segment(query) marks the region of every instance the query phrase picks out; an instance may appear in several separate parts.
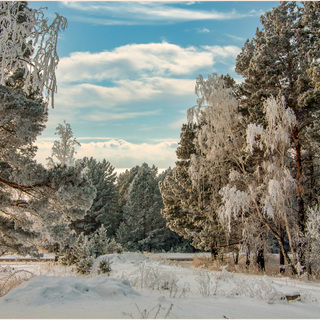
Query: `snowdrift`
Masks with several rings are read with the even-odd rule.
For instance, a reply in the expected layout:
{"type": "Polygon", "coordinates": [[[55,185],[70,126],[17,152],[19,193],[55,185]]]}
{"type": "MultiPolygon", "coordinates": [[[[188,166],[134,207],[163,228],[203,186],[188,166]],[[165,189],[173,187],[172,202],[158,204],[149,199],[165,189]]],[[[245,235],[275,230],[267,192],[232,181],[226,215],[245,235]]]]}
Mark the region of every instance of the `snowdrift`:
{"type": "Polygon", "coordinates": [[[124,297],[135,296],[139,296],[139,293],[132,289],[129,281],[125,280],[109,278],[105,275],[100,275],[91,279],[84,279],[73,277],[37,276],[19,286],[20,287],[10,292],[5,298],[6,303],[23,304],[30,306],[38,306],[50,304],[53,305],[61,303],[63,304],[76,301],[80,304],[83,299],[83,302],[91,301],[117,299],[124,297]]]}

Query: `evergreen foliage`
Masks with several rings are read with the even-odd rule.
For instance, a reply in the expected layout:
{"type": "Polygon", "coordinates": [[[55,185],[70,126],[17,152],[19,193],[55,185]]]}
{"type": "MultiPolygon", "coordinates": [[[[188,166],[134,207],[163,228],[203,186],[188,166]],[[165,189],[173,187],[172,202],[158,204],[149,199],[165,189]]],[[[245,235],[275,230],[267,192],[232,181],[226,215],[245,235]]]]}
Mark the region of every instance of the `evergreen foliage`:
{"type": "Polygon", "coordinates": [[[41,10],[29,9],[26,2],[1,2],[0,7],[0,60],[1,64],[0,73],[1,84],[0,89],[1,134],[0,143],[0,242],[1,252],[36,253],[38,246],[43,245],[43,239],[52,244],[60,237],[67,234],[66,227],[72,219],[81,217],[91,205],[96,190],[77,168],[66,170],[59,167],[48,170],[34,161],[36,149],[33,144],[44,128],[47,117],[47,104],[42,101],[42,91],[45,87],[48,93],[53,94],[56,88],[55,81],[55,69],[58,59],[56,52],[56,47],[58,32],[66,26],[66,20],[58,15],[51,26],[46,25],[48,21],[41,10]]]}
{"type": "Polygon", "coordinates": [[[114,168],[109,161],[104,160],[100,162],[92,158],[85,158],[77,161],[77,164],[83,168],[87,177],[96,189],[96,196],[91,207],[87,212],[84,218],[75,222],[73,227],[78,233],[83,232],[86,234],[92,233],[103,225],[107,228],[107,233],[108,237],[114,237],[119,226],[121,217],[120,210],[118,203],[119,194],[117,185],[115,184],[116,180],[116,173],[114,172],[114,168]]]}
{"type": "Polygon", "coordinates": [[[156,177],[157,173],[157,167],[149,167],[145,162],[139,169],[132,181],[129,187],[125,206],[124,207],[124,220],[121,224],[118,231],[118,241],[128,249],[133,250],[150,251],[155,248],[162,239],[161,232],[163,231],[165,223],[160,213],[162,202],[156,177]]]}
{"type": "MultiPolygon", "coordinates": [[[[102,255],[116,253],[122,253],[123,249],[119,243],[116,243],[114,239],[110,240],[107,236],[107,229],[102,225],[99,229],[89,236],[82,233],[78,236],[74,242],[71,247],[65,249],[62,253],[63,255],[60,261],[63,265],[75,265],[76,269],[79,273],[86,274],[90,272],[94,261],[96,258],[102,255]]],[[[105,271],[108,265],[107,263],[100,267],[105,271]]]]}
{"type": "Polygon", "coordinates": [[[154,166],[150,167],[145,163],[140,166],[135,167],[119,176],[118,184],[121,183],[119,186],[120,194],[120,201],[124,202],[123,211],[123,219],[117,231],[117,240],[128,250],[152,251],[167,250],[174,250],[179,248],[182,250],[190,250],[189,244],[180,237],[167,228],[165,219],[161,215],[161,210],[163,207],[163,203],[158,184],[167,175],[171,175],[171,169],[169,169],[161,175],[157,176],[157,168],[154,166]]]}

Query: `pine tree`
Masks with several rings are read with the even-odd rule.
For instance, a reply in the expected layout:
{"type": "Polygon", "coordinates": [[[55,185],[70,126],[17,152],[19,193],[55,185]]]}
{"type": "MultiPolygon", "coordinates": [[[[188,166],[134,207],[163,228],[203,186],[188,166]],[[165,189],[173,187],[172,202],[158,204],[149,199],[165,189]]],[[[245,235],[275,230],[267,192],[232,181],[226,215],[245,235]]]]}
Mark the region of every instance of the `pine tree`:
{"type": "Polygon", "coordinates": [[[83,231],[86,235],[92,233],[103,225],[107,228],[107,233],[108,237],[114,237],[119,226],[121,218],[120,213],[120,209],[118,203],[119,194],[117,185],[115,184],[116,178],[116,173],[114,172],[114,168],[109,162],[104,159],[102,162],[98,161],[93,158],[86,158],[86,157],[76,162],[86,171],[86,175],[96,189],[96,196],[90,209],[82,220],[75,221],[73,228],[79,233],[83,231]]]}
{"type": "Polygon", "coordinates": [[[189,175],[190,159],[191,155],[196,152],[194,144],[195,132],[197,127],[194,125],[188,125],[184,124],[181,130],[179,146],[176,152],[179,160],[176,162],[176,166],[168,176],[159,184],[164,204],[164,208],[161,213],[167,221],[167,226],[173,231],[187,239],[192,239],[192,245],[197,248],[210,248],[214,240],[214,235],[206,230],[203,226],[207,220],[205,216],[201,214],[202,212],[198,210],[198,198],[196,193],[193,189],[191,180],[189,175]]]}
{"type": "Polygon", "coordinates": [[[36,138],[44,128],[47,117],[47,103],[43,103],[43,88],[53,96],[55,89],[55,69],[58,59],[55,51],[58,33],[66,24],[66,20],[58,15],[51,26],[47,25],[47,20],[42,11],[30,9],[25,2],[1,2],[0,7],[0,78],[1,82],[0,89],[1,134],[0,143],[0,248],[1,252],[35,253],[44,238],[54,242],[58,232],[75,217],[79,218],[91,206],[95,191],[91,184],[76,168],[61,171],[59,167],[48,171],[34,160],[36,149],[33,144],[36,138]]]}
{"type": "Polygon", "coordinates": [[[127,169],[125,172],[121,173],[117,179],[117,184],[119,188],[119,206],[123,208],[126,202],[126,199],[129,187],[133,180],[139,169],[139,166],[135,166],[129,170],[127,169]]]}
{"type": "Polygon", "coordinates": [[[161,196],[158,185],[157,174],[157,170],[156,166],[150,167],[144,162],[139,168],[128,189],[126,203],[123,209],[124,211],[124,220],[121,224],[117,233],[118,241],[125,247],[130,250],[151,251],[151,250],[160,249],[165,227],[165,221],[161,215],[160,212],[163,205],[161,196]]]}
{"type": "Polygon", "coordinates": [[[52,150],[52,156],[47,158],[48,162],[48,167],[51,168],[55,166],[54,157],[58,160],[58,164],[62,166],[73,166],[75,162],[74,156],[76,152],[75,151],[75,147],[76,145],[80,146],[80,143],[73,137],[73,133],[70,124],[64,121],[64,125],[60,123],[56,128],[55,134],[60,136],[60,141],[55,141],[52,150]]]}

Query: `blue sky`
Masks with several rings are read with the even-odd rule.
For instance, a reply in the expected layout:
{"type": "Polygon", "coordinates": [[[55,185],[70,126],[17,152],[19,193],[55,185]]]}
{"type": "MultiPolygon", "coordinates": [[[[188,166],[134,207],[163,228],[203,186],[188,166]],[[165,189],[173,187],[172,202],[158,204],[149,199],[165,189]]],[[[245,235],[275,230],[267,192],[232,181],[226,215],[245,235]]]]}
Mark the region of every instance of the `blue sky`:
{"type": "Polygon", "coordinates": [[[182,2],[92,1],[33,1],[28,3],[32,8],[47,7],[46,14],[51,19],[56,11],[68,19],[68,28],[60,35],[58,47],[60,62],[57,70],[58,90],[55,100],[55,108],[49,111],[49,119],[46,129],[38,139],[38,160],[43,163],[50,154],[53,141],[58,138],[54,134],[56,125],[65,120],[70,123],[75,136],[82,145],[77,150],[77,157],[92,156],[98,160],[107,159],[117,168],[130,168],[144,162],[162,168],[173,167],[176,160],[175,152],[179,140],[181,124],[186,121],[186,110],[196,104],[196,97],[194,93],[195,80],[200,73],[205,78],[211,73],[229,74],[241,82],[241,77],[234,72],[236,57],[247,39],[253,37],[257,27],[262,27],[259,20],[261,15],[280,3],[271,1],[186,1],[182,2]]]}

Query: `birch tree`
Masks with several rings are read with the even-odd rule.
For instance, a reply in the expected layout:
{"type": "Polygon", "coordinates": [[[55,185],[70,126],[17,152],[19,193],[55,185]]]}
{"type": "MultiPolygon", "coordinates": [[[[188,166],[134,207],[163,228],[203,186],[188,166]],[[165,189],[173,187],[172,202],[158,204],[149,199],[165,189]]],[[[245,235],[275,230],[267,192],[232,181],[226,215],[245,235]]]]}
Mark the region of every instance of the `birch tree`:
{"type": "Polygon", "coordinates": [[[51,157],[47,157],[48,163],[48,167],[55,167],[55,159],[58,160],[58,164],[62,166],[73,166],[75,162],[75,158],[74,155],[76,154],[75,147],[81,145],[73,136],[73,132],[70,124],[65,121],[64,120],[64,124],[58,124],[55,134],[60,136],[60,141],[58,140],[54,141],[51,157]]]}
{"type": "Polygon", "coordinates": [[[296,123],[296,119],[293,110],[286,107],[284,98],[280,99],[270,98],[264,102],[264,110],[267,123],[266,128],[253,122],[247,126],[246,135],[246,148],[249,153],[248,158],[257,155],[255,164],[250,170],[245,166],[232,169],[229,174],[230,182],[219,191],[222,196],[222,204],[219,211],[219,215],[230,224],[231,219],[248,215],[258,219],[275,238],[279,245],[281,251],[286,260],[287,264],[291,266],[293,273],[297,273],[298,267],[298,260],[297,251],[299,240],[298,215],[297,204],[295,197],[297,188],[294,177],[290,169],[293,159],[293,151],[291,147],[291,132],[296,123]],[[293,261],[285,248],[282,233],[283,228],[288,236],[293,261]]]}
{"type": "Polygon", "coordinates": [[[22,88],[28,97],[41,98],[44,96],[54,105],[54,95],[57,89],[57,84],[55,72],[59,59],[57,52],[58,33],[67,27],[67,19],[61,16],[57,13],[51,24],[48,24],[49,20],[45,15],[43,9],[33,9],[28,6],[27,2],[13,1],[3,1],[0,5],[0,84],[3,85],[22,88]]]}

